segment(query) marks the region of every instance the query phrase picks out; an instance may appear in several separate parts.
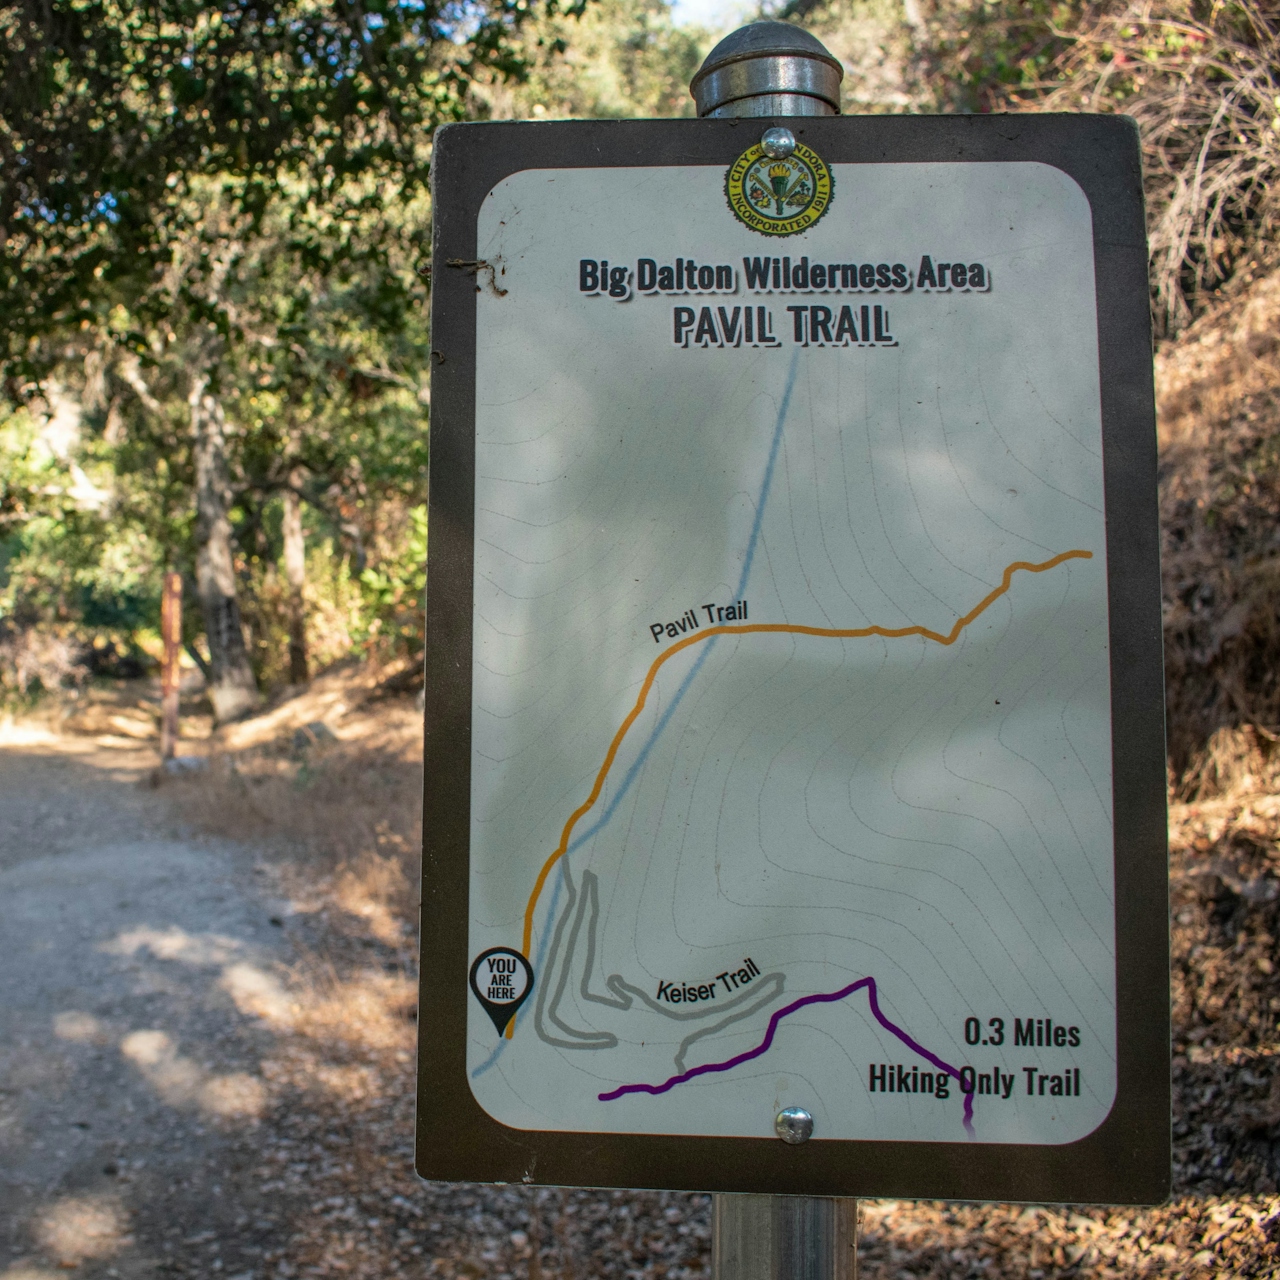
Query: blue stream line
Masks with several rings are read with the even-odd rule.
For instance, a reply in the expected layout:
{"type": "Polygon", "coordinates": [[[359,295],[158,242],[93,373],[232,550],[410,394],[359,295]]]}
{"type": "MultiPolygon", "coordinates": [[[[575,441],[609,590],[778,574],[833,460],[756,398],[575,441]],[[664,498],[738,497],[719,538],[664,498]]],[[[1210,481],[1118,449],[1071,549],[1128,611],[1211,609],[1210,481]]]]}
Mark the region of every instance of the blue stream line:
{"type": "MultiPolygon", "coordinates": [[[[589,841],[605,827],[640,774],[652,750],[720,638],[713,636],[700,647],[700,652],[601,815],[587,830],[571,841],[561,862],[589,841]]],[[[779,405],[770,451],[763,476],[744,562],[734,599],[744,598],[761,533],[764,514],[779,454],[783,430],[796,380],[800,348],[794,352],[783,395],[779,405]]],[[[546,916],[535,964],[535,976],[542,973],[563,882],[564,869],[556,879],[551,904],[546,916]]],[[[471,1073],[474,1080],[489,1069],[500,1057],[508,1041],[502,1037],[488,1058],[471,1073]]]]}

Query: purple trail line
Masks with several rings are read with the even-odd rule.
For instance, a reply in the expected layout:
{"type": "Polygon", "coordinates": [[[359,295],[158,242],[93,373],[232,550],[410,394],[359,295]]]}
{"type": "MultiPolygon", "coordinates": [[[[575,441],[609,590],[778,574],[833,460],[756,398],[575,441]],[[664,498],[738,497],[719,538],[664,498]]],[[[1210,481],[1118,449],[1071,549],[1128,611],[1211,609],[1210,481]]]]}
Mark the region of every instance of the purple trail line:
{"type": "MultiPolygon", "coordinates": [[[[641,1083],[623,1085],[598,1095],[599,1101],[611,1101],[630,1093],[663,1094],[678,1085],[705,1074],[724,1072],[761,1056],[771,1047],[778,1025],[782,1019],[808,1005],[837,1002],[862,989],[866,988],[870,1010],[879,1023],[915,1053],[960,1083],[960,1071],[926,1049],[884,1015],[879,1006],[875,978],[868,976],[831,993],[809,995],[798,999],[778,1010],[771,1016],[763,1041],[757,1046],[720,1063],[703,1064],[670,1078],[658,1086],[641,1083]]],[[[970,1138],[976,1137],[972,1121],[974,1091],[963,1092],[964,1100],[963,1125],[970,1138]]]]}

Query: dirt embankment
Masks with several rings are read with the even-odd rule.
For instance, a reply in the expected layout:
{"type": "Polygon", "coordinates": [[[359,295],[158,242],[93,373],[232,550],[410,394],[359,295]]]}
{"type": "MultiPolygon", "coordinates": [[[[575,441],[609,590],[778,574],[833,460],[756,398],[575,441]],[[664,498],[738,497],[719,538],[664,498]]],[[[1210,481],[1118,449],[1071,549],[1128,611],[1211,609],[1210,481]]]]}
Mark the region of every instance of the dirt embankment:
{"type": "Polygon", "coordinates": [[[1273,750],[1280,727],[1280,271],[1265,275],[1202,319],[1179,341],[1158,355],[1166,661],[1171,783],[1177,798],[1191,799],[1276,786],[1277,757],[1273,750]]]}

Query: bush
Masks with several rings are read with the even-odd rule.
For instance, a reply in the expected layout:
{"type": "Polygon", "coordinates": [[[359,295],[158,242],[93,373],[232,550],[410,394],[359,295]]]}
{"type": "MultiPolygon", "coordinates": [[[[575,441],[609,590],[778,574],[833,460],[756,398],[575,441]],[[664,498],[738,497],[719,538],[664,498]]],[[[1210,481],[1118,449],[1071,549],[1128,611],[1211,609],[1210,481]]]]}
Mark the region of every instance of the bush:
{"type": "Polygon", "coordinates": [[[1135,118],[1142,133],[1152,272],[1153,315],[1159,336],[1174,336],[1204,309],[1213,293],[1228,282],[1248,283],[1272,258],[1280,195],[1280,32],[1275,13],[1253,0],[1208,5],[1187,0],[1051,3],[1046,0],[984,0],[976,4],[938,4],[920,31],[916,52],[917,99],[938,110],[1017,110],[1123,112],[1135,118]]]}

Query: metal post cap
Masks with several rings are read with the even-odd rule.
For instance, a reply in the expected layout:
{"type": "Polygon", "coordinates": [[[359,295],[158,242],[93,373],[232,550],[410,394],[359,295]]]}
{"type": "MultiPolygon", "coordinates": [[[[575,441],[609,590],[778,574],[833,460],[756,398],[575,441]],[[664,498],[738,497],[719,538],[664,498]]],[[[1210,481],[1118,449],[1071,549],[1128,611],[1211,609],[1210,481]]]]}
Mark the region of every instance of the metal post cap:
{"type": "Polygon", "coordinates": [[[770,114],[838,115],[843,66],[813,35],[790,23],[764,19],[739,28],[715,46],[689,84],[700,117],[770,114]],[[751,99],[769,99],[780,110],[763,111],[751,99]]]}

